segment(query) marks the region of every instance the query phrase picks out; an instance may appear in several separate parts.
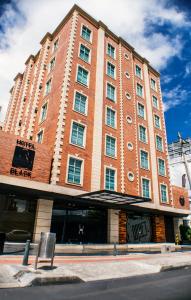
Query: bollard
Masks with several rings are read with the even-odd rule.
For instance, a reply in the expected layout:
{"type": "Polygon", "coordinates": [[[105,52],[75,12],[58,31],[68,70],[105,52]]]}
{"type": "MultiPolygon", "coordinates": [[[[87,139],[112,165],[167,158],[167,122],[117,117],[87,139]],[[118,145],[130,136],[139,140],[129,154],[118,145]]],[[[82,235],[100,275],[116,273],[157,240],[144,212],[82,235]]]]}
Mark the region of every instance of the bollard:
{"type": "Polygon", "coordinates": [[[117,254],[117,250],[116,243],[114,243],[114,248],[113,255],[116,256],[117,254]]]}
{"type": "Polygon", "coordinates": [[[22,265],[27,266],[28,264],[29,255],[30,245],[30,240],[27,240],[25,246],[24,256],[23,257],[23,261],[22,265]]]}
{"type": "Polygon", "coordinates": [[[179,245],[179,235],[177,233],[175,239],[175,244],[178,245],[179,245]]]}

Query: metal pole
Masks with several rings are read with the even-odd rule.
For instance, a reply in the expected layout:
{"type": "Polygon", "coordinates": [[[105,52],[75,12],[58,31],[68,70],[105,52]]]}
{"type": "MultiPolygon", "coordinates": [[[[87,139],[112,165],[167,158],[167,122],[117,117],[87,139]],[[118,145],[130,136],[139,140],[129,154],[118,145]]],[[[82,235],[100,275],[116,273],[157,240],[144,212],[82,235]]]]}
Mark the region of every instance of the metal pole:
{"type": "Polygon", "coordinates": [[[27,266],[28,264],[29,255],[30,245],[30,240],[27,240],[25,246],[24,256],[23,257],[23,261],[22,265],[27,266]]]}

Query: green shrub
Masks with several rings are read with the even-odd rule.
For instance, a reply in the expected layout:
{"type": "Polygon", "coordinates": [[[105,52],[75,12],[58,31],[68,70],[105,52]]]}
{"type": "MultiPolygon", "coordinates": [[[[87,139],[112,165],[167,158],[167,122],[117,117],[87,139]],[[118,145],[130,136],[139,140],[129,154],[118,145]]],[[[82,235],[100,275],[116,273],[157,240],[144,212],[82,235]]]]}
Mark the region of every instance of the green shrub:
{"type": "Polygon", "coordinates": [[[179,226],[181,238],[183,240],[191,241],[191,228],[188,226],[182,225],[182,224],[179,226]]]}

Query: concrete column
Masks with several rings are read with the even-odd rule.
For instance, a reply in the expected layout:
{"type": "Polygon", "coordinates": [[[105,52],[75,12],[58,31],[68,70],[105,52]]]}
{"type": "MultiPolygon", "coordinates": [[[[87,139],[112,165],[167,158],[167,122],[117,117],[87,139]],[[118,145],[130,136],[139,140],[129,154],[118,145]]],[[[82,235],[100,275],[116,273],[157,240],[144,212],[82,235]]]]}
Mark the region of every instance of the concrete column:
{"type": "Polygon", "coordinates": [[[37,207],[36,212],[35,223],[34,227],[33,240],[35,242],[39,241],[41,231],[42,232],[50,232],[51,221],[52,217],[52,212],[53,202],[52,200],[38,199],[37,207]]]}
{"type": "Polygon", "coordinates": [[[117,210],[112,209],[108,209],[108,243],[118,243],[119,241],[119,211],[117,210]]]}

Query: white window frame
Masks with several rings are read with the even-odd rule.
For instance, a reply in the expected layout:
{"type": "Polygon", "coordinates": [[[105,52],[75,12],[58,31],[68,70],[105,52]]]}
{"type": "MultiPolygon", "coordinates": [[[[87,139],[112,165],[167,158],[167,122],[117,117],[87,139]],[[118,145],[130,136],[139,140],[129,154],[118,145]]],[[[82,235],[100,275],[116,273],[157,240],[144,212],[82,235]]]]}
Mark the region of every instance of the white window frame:
{"type": "Polygon", "coordinates": [[[113,107],[106,105],[105,110],[105,125],[111,128],[116,129],[117,129],[117,112],[114,108],[113,110],[113,107]],[[114,112],[115,112],[115,127],[113,127],[107,124],[107,110],[108,108],[114,112]]]}
{"type": "Polygon", "coordinates": [[[144,170],[150,170],[150,163],[149,152],[143,148],[140,148],[139,156],[140,162],[140,168],[144,170]],[[141,151],[142,151],[148,154],[148,168],[145,168],[141,166],[141,151]]]}
{"type": "Polygon", "coordinates": [[[41,107],[39,120],[39,124],[43,123],[46,119],[47,118],[48,106],[48,101],[49,103],[48,99],[47,101],[43,103],[41,107]],[[43,106],[44,106],[47,105],[47,108],[45,117],[42,121],[42,110],[43,106]]]}
{"type": "Polygon", "coordinates": [[[106,97],[108,100],[114,102],[112,103],[117,103],[117,99],[116,94],[117,96],[117,90],[116,86],[112,83],[108,81],[106,81],[106,97]],[[113,86],[115,90],[114,99],[115,100],[110,99],[109,97],[108,99],[107,90],[107,86],[108,84],[112,86],[112,88],[113,86]]]}
{"type": "Polygon", "coordinates": [[[140,117],[142,119],[146,120],[147,119],[146,116],[146,109],[144,104],[139,101],[137,103],[137,113],[138,117],[140,117]],[[143,106],[144,108],[144,119],[143,117],[139,115],[139,104],[143,106]]]}
{"type": "Polygon", "coordinates": [[[162,204],[169,204],[169,198],[168,185],[164,183],[160,183],[160,200],[162,204]],[[167,201],[166,202],[162,201],[162,194],[161,187],[162,185],[166,186],[167,196],[167,201]]]}
{"type": "Polygon", "coordinates": [[[117,158],[117,138],[110,134],[105,134],[105,156],[110,158],[115,159],[117,158]],[[115,139],[115,156],[114,157],[107,154],[106,153],[106,146],[107,136],[112,138],[115,139]]]}
{"type": "Polygon", "coordinates": [[[39,144],[42,144],[43,143],[44,135],[44,128],[40,128],[40,129],[36,135],[36,142],[39,144]],[[42,139],[41,143],[38,142],[38,136],[42,131],[42,139]]]}
{"type": "Polygon", "coordinates": [[[151,77],[150,80],[150,85],[152,90],[157,91],[157,81],[151,77]],[[152,81],[156,82],[155,83],[155,87],[156,88],[152,87],[152,81]]]}
{"type": "Polygon", "coordinates": [[[112,62],[108,60],[106,60],[106,75],[110,78],[114,80],[116,80],[116,65],[112,62]],[[107,68],[108,64],[109,63],[115,67],[114,72],[114,77],[110,76],[107,72],[107,68]]]}
{"type": "Polygon", "coordinates": [[[138,128],[139,130],[138,131],[139,135],[138,138],[139,136],[139,141],[143,143],[148,144],[148,136],[147,127],[142,124],[138,124],[138,128]],[[146,130],[146,142],[142,141],[140,138],[140,126],[144,127],[146,130]]]}
{"type": "Polygon", "coordinates": [[[76,90],[75,88],[74,92],[73,103],[73,111],[81,115],[86,116],[88,115],[88,96],[82,91],[76,90]],[[76,93],[82,94],[82,95],[86,97],[86,102],[85,113],[80,112],[75,110],[75,101],[76,93]]]}
{"type": "Polygon", "coordinates": [[[83,40],[91,44],[92,44],[93,38],[93,32],[92,28],[89,28],[91,27],[87,24],[81,23],[80,35],[83,40]],[[90,40],[86,40],[82,35],[82,30],[83,26],[84,26],[90,30],[91,32],[90,36],[90,40]]]}
{"type": "Polygon", "coordinates": [[[90,78],[90,72],[86,67],[81,65],[82,64],[77,64],[76,73],[76,80],[75,80],[77,84],[78,84],[84,87],[89,88],[90,78]],[[77,79],[78,75],[78,68],[80,67],[88,72],[87,85],[84,84],[80,82],[79,83],[77,79]]]}
{"type": "Polygon", "coordinates": [[[83,149],[85,149],[86,145],[86,139],[87,125],[78,120],[73,120],[72,118],[71,123],[70,131],[69,144],[70,144],[76,147],[83,149]],[[81,146],[77,144],[73,144],[71,138],[72,140],[72,133],[73,123],[79,124],[80,125],[84,127],[84,135],[83,142],[83,146],[81,146]]]}
{"type": "Polygon", "coordinates": [[[108,56],[112,59],[116,60],[116,48],[111,42],[107,42],[107,51],[106,52],[108,56]],[[108,45],[111,45],[114,49],[114,57],[110,56],[108,52],[108,45]]]}
{"type": "Polygon", "coordinates": [[[155,140],[156,150],[160,152],[164,152],[164,144],[163,137],[161,135],[157,134],[155,136],[155,140]],[[161,138],[162,140],[162,151],[157,148],[157,139],[156,141],[157,137],[157,136],[161,138]]]}
{"type": "Polygon", "coordinates": [[[117,191],[117,168],[111,166],[105,165],[104,166],[104,189],[106,189],[106,169],[110,169],[115,171],[115,180],[114,187],[114,191],[117,191]]]}
{"type": "Polygon", "coordinates": [[[69,185],[82,186],[83,186],[84,182],[84,159],[80,157],[70,154],[68,154],[67,163],[66,172],[65,183],[69,185]],[[71,158],[82,161],[81,170],[80,178],[80,182],[79,184],[75,183],[68,182],[68,176],[69,166],[69,162],[70,158],[71,158]]]}
{"type": "Polygon", "coordinates": [[[139,79],[143,79],[143,74],[142,69],[140,65],[136,63],[135,66],[135,73],[136,77],[141,78],[139,79]],[[141,70],[141,76],[137,75],[136,72],[136,66],[138,66],[141,70]]]}
{"type": "Polygon", "coordinates": [[[154,124],[155,128],[160,129],[161,129],[161,119],[159,115],[155,114],[154,115],[154,124]],[[157,116],[159,119],[159,127],[156,126],[155,120],[155,116],[157,116]]]}
{"type": "Polygon", "coordinates": [[[164,159],[160,157],[157,158],[158,166],[158,172],[159,176],[166,177],[166,164],[165,159],[164,159]],[[160,174],[159,169],[159,160],[163,160],[164,162],[164,168],[165,172],[164,175],[160,174]]]}
{"type": "Polygon", "coordinates": [[[84,62],[88,64],[91,64],[91,51],[92,51],[87,45],[83,43],[79,43],[78,55],[79,59],[80,59],[84,62]],[[90,51],[89,54],[89,60],[87,61],[83,60],[80,56],[80,51],[81,45],[85,47],[90,51]]]}
{"type": "Polygon", "coordinates": [[[141,193],[142,197],[144,197],[143,194],[143,179],[145,179],[149,181],[149,198],[147,199],[151,198],[151,191],[152,193],[151,188],[151,179],[145,176],[141,176],[141,193]]]}

